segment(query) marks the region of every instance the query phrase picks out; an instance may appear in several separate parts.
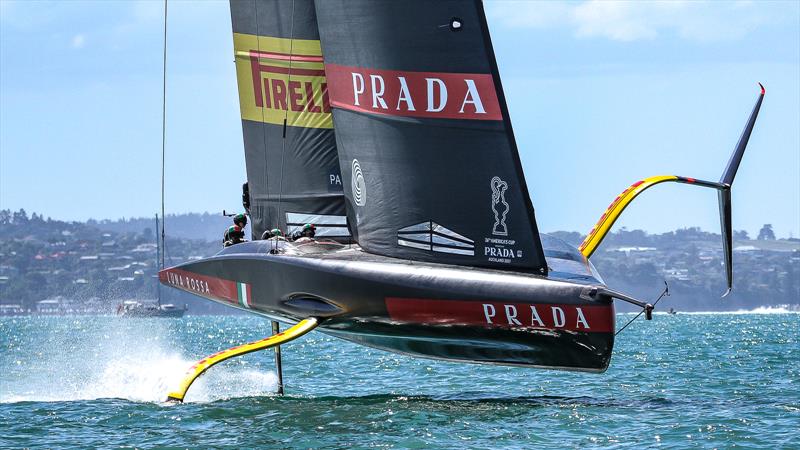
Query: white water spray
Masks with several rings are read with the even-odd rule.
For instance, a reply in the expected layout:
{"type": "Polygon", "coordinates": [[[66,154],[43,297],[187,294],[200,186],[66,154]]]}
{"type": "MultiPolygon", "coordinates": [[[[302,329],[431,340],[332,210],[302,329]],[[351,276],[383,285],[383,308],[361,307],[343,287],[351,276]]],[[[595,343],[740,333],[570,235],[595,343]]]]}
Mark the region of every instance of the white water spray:
{"type": "MultiPolygon", "coordinates": [[[[36,333],[37,324],[32,322],[33,333],[22,337],[12,348],[11,360],[2,362],[5,374],[0,374],[0,403],[27,401],[69,401],[116,398],[142,402],[164,402],[167,392],[177,386],[187,369],[196,361],[195,357],[187,357],[173,344],[180,339],[171,333],[169,321],[157,319],[122,319],[105,317],[94,320],[83,318],[62,322],[55,328],[49,327],[47,334],[36,333]]],[[[236,397],[273,395],[277,389],[277,378],[274,372],[260,369],[246,360],[235,360],[215,366],[195,382],[186,398],[186,402],[204,402],[236,397]]],[[[205,355],[196,355],[198,360],[205,355]]]]}

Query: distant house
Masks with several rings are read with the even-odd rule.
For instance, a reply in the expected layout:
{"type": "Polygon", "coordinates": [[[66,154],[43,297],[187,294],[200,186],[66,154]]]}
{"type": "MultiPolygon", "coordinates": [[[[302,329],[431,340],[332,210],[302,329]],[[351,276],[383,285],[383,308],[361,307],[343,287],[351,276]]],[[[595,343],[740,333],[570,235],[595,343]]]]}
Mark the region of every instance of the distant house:
{"type": "Polygon", "coordinates": [[[672,267],[673,268],[668,268],[664,270],[664,275],[676,280],[683,281],[690,281],[691,279],[688,269],[680,269],[672,267]]]}
{"type": "Polygon", "coordinates": [[[654,247],[643,247],[633,246],[629,246],[627,247],[621,247],[614,249],[614,251],[623,252],[629,254],[632,252],[644,252],[655,251],[658,249],[654,247]]]}
{"type": "Polygon", "coordinates": [[[155,252],[157,249],[157,245],[153,243],[144,243],[146,244],[141,244],[130,251],[133,252],[140,253],[145,252],[155,252]]]}

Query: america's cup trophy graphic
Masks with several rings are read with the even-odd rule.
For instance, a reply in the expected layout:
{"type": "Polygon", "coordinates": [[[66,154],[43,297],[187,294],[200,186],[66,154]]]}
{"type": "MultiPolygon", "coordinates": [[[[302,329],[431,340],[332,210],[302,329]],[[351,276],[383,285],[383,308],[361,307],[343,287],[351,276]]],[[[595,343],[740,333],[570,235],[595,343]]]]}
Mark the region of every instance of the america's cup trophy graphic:
{"type": "Polygon", "coordinates": [[[508,188],[508,184],[500,178],[496,176],[491,179],[490,184],[492,191],[492,197],[491,206],[495,220],[492,232],[493,235],[508,236],[507,227],[505,222],[507,214],[509,210],[509,206],[505,198],[505,193],[508,188]],[[501,203],[502,207],[498,207],[501,203]]]}

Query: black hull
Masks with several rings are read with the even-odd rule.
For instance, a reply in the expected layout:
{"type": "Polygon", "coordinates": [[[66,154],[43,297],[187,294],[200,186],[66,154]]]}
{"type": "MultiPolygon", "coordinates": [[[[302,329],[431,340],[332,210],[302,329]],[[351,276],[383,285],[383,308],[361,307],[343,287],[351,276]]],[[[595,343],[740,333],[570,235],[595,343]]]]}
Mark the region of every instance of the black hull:
{"type": "Polygon", "coordinates": [[[321,318],[320,331],[356,343],[398,353],[444,360],[600,372],[608,369],[614,341],[614,309],[612,299],[602,296],[589,297],[586,292],[602,283],[591,277],[579,277],[577,282],[512,272],[414,262],[366,254],[360,250],[313,244],[311,254],[269,254],[271,242],[260,241],[234,246],[213,257],[163,270],[160,275],[162,283],[281,321],[295,322],[311,316],[321,318]]]}

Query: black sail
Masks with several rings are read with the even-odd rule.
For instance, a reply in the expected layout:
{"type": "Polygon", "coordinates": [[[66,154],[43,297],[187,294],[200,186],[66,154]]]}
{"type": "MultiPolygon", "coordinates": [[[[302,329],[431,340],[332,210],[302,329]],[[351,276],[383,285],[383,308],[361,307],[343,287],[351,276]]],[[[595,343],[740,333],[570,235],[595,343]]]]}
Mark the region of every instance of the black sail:
{"type": "Polygon", "coordinates": [[[317,0],[315,4],[318,20],[350,226],[356,240],[368,252],[416,260],[547,273],[547,269],[531,203],[516,146],[482,6],[478,1],[448,0],[431,1],[317,0]]]}
{"type": "Polygon", "coordinates": [[[313,0],[232,0],[230,4],[234,39],[235,57],[250,199],[250,212],[254,239],[258,238],[264,230],[277,227],[288,233],[307,222],[314,222],[318,227],[318,236],[348,236],[339,166],[313,0]]]}

